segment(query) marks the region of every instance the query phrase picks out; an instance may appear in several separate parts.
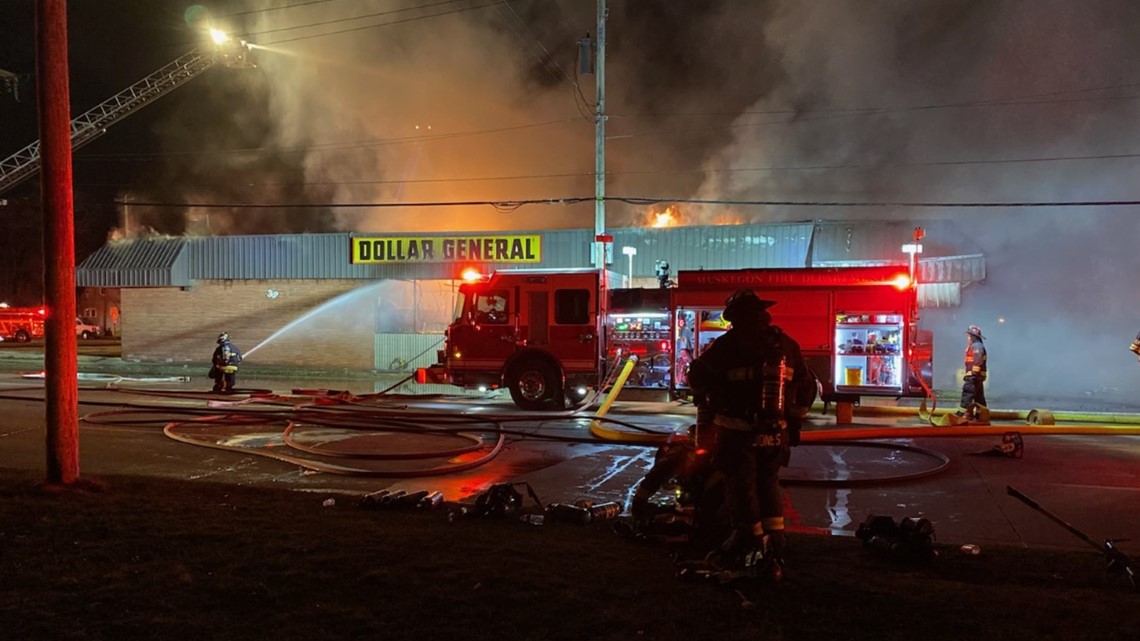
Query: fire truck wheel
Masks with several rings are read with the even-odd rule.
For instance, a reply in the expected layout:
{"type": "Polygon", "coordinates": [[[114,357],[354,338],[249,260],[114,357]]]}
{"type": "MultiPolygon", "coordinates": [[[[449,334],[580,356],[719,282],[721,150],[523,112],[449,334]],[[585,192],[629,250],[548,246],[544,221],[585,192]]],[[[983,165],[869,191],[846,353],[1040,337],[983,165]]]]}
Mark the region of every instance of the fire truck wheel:
{"type": "Polygon", "coordinates": [[[15,333],[14,338],[16,342],[21,343],[25,343],[30,341],[30,336],[25,330],[21,329],[15,333]]]}
{"type": "Polygon", "coordinates": [[[511,369],[509,387],[512,398],[516,405],[522,409],[532,411],[551,409],[559,409],[562,404],[563,395],[559,373],[554,365],[546,361],[532,358],[520,362],[511,369]]]}

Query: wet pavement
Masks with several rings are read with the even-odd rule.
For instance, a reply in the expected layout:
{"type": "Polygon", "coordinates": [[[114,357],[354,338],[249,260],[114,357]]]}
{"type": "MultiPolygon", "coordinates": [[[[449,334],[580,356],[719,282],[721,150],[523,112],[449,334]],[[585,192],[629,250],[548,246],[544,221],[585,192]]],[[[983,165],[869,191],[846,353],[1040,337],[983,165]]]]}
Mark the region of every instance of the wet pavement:
{"type": "MultiPolygon", "coordinates": [[[[81,463],[84,476],[130,475],[277,487],[315,493],[314,510],[329,496],[355,497],[378,489],[441,490],[448,501],[468,500],[495,482],[527,481],[543,501],[626,501],[653,460],[654,447],[598,441],[591,436],[588,419],[571,415],[524,419],[504,395],[389,397],[378,407],[353,408],[333,414],[349,428],[301,421],[288,430],[287,406],[243,402],[244,395],[225,397],[203,393],[205,379],[152,376],[120,377],[105,373],[81,381],[81,463]],[[465,433],[450,422],[454,417],[500,419],[506,435],[494,456],[496,433],[483,425],[465,433]],[[241,412],[243,423],[202,421],[202,414],[221,415],[241,412]]],[[[1010,484],[1095,539],[1140,539],[1140,436],[1094,435],[1025,435],[1024,458],[1014,459],[994,453],[1002,431],[1026,426],[1010,421],[983,436],[933,437],[916,432],[917,418],[858,418],[861,427],[891,428],[886,439],[805,443],[793,451],[792,463],[784,472],[789,528],[850,536],[869,514],[930,518],[941,542],[1079,548],[1086,544],[1005,492],[1010,484]]],[[[42,381],[0,372],[0,468],[44,470],[44,415],[42,381]]],[[[681,403],[618,402],[609,416],[657,432],[683,431],[693,420],[693,409],[681,403]]],[[[272,390],[282,394],[317,388],[373,395],[399,378],[335,381],[252,379],[238,381],[244,388],[272,390]]],[[[813,415],[811,430],[833,430],[835,417],[813,415]]],[[[1127,553],[1140,554],[1140,547],[1120,544],[1127,553]]]]}

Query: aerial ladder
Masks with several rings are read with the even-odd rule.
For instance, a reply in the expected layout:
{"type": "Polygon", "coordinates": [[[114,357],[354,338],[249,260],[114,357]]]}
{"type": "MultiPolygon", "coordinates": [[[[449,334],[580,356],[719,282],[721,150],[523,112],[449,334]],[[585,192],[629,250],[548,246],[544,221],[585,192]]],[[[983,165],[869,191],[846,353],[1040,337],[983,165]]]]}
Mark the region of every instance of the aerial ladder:
{"type": "MultiPolygon", "coordinates": [[[[72,120],[70,124],[70,135],[73,151],[106,133],[108,128],[155,100],[165,95],[219,63],[234,67],[252,66],[248,60],[249,45],[243,41],[227,40],[214,47],[194,49],[72,120]]],[[[37,172],[40,165],[40,143],[38,139],[0,162],[0,194],[37,172]]]]}

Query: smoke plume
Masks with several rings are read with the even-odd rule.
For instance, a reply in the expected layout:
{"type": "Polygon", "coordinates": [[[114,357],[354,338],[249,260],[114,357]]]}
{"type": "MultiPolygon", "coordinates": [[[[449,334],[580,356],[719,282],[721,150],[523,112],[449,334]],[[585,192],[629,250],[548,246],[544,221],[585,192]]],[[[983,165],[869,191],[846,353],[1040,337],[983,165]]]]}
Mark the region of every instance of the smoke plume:
{"type": "MultiPolygon", "coordinates": [[[[980,323],[990,339],[992,389],[996,397],[1069,396],[1103,402],[1128,400],[1140,373],[1125,349],[1140,323],[1136,207],[935,208],[869,205],[911,202],[1053,202],[1135,199],[1140,107],[1140,59],[1132,53],[1140,31],[1140,6],[1129,0],[994,2],[987,0],[714,0],[684,2],[612,1],[607,29],[607,189],[612,196],[867,203],[863,207],[684,206],[686,221],[839,219],[952,220],[987,255],[988,279],[965,289],[962,308],[927,311],[925,322],[935,331],[937,384],[952,388],[966,324],[980,323]]],[[[578,40],[596,32],[593,2],[454,2],[337,0],[286,7],[253,3],[224,21],[260,45],[257,72],[234,76],[214,70],[218,86],[200,100],[213,112],[237,98],[244,104],[225,125],[167,132],[172,146],[205,136],[217,149],[256,148],[260,153],[219,155],[191,168],[185,198],[253,202],[429,202],[592,197],[594,76],[578,73],[578,40]]],[[[488,206],[301,210],[289,214],[231,211],[228,230],[265,233],[290,228],[385,231],[591,227],[593,204],[492,208],[488,206]]],[[[609,225],[645,224],[646,208],[610,204],[609,225]]]]}

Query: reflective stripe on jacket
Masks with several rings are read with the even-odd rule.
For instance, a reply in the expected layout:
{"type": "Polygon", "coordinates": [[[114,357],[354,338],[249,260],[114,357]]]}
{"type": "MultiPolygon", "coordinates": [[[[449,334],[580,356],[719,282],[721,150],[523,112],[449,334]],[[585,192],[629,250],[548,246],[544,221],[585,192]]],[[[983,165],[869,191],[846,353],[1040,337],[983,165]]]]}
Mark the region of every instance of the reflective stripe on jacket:
{"type": "Polygon", "coordinates": [[[987,359],[986,350],[982,341],[975,339],[970,342],[965,351],[964,362],[967,375],[975,375],[984,374],[987,370],[987,359]]]}

